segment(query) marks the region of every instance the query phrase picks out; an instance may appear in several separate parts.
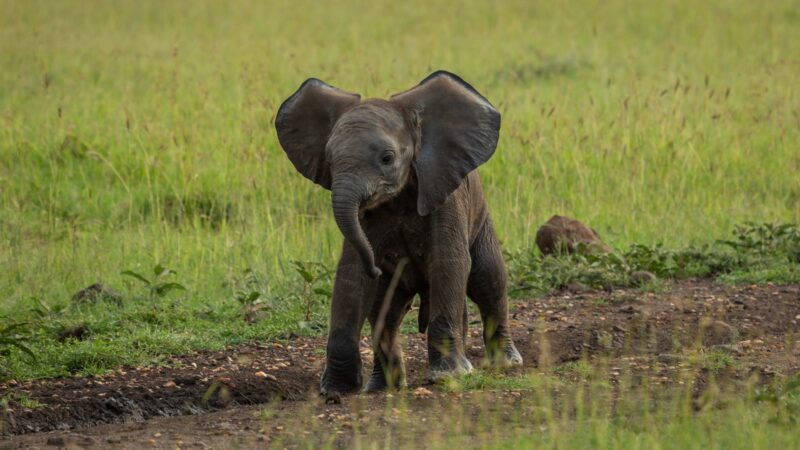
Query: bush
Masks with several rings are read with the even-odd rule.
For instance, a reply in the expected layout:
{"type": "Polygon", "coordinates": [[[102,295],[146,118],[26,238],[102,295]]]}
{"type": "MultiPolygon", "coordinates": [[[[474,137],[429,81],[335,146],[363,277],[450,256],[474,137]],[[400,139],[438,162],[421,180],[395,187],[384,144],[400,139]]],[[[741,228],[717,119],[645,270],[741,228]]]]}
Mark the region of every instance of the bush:
{"type": "Polygon", "coordinates": [[[794,224],[748,223],[735,227],[732,240],[717,240],[714,244],[677,250],[666,249],[661,243],[652,246],[634,244],[622,252],[602,253],[593,253],[579,247],[576,253],[556,256],[543,256],[535,249],[506,254],[509,268],[512,295],[541,294],[576,283],[584,287],[603,288],[633,286],[638,284],[638,280],[630,274],[643,271],[649,272],[661,278],[674,279],[721,276],[724,281],[735,282],[791,282],[800,280],[800,271],[797,266],[800,261],[800,228],[794,224]]]}

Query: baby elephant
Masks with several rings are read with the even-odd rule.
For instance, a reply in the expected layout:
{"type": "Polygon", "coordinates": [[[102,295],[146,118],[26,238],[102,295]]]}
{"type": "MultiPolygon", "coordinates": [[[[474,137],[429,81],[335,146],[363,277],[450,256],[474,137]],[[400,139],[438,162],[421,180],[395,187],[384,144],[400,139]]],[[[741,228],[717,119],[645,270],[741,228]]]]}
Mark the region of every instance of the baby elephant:
{"type": "Polygon", "coordinates": [[[331,191],[334,218],[345,239],[335,278],[325,369],[320,382],[323,395],[358,391],[362,386],[359,336],[366,318],[373,329],[374,369],[364,389],[369,392],[404,386],[405,372],[397,333],[415,295],[420,294],[420,332],[427,330],[428,359],[431,380],[470,372],[473,366],[465,356],[466,327],[466,295],[477,304],[482,318],[488,363],[501,366],[519,365],[523,362],[511,339],[508,327],[505,265],[489,214],[476,168],[493,156],[499,137],[500,114],[481,94],[455,74],[438,70],[415,87],[386,100],[370,99],[362,101],[359,95],[340,90],[316,79],[309,79],[280,106],[275,123],[280,144],[297,170],[307,178],[331,191]]]}

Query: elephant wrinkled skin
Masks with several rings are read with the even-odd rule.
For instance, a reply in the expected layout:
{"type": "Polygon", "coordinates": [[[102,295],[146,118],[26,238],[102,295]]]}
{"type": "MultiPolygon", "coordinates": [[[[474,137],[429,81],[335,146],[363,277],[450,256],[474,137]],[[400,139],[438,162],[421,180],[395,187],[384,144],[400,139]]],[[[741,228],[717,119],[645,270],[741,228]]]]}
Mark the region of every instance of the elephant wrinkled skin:
{"type": "Polygon", "coordinates": [[[331,191],[334,219],[345,238],[334,285],[325,369],[321,381],[321,393],[328,395],[357,391],[363,386],[358,337],[366,319],[372,326],[375,361],[373,372],[364,389],[374,391],[404,386],[405,380],[402,352],[397,337],[398,329],[416,294],[420,296],[420,332],[427,332],[430,378],[434,379],[470,372],[473,366],[465,356],[467,296],[478,305],[483,323],[487,362],[502,366],[520,365],[522,360],[509,335],[505,268],[500,247],[492,225],[476,168],[494,154],[499,135],[500,115],[482,95],[454,74],[439,70],[415,87],[386,100],[361,98],[311,78],[281,105],[275,123],[280,144],[300,174],[331,191]]]}

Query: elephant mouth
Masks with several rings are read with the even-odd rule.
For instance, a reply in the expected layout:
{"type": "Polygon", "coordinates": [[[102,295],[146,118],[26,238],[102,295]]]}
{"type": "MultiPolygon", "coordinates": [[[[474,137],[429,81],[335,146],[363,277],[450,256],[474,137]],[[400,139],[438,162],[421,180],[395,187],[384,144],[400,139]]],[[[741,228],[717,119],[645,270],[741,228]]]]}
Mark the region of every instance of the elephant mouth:
{"type": "Polygon", "coordinates": [[[361,212],[374,209],[391,200],[399,191],[397,187],[387,184],[381,184],[373,194],[363,201],[360,207],[361,212]]]}
{"type": "Polygon", "coordinates": [[[385,203],[389,199],[381,195],[374,195],[369,198],[363,202],[360,209],[363,211],[372,210],[385,203]]]}

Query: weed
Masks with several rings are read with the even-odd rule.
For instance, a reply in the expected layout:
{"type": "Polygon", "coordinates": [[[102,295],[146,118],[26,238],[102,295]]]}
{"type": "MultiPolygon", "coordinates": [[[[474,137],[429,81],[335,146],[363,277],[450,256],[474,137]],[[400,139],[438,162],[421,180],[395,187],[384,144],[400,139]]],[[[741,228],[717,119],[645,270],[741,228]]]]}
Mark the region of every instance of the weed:
{"type": "Polygon", "coordinates": [[[296,296],[300,303],[303,316],[303,320],[299,322],[299,326],[304,329],[315,329],[318,331],[324,326],[324,322],[316,321],[312,320],[315,311],[319,309],[321,304],[328,304],[332,296],[332,281],[333,271],[329,269],[323,264],[317,262],[299,261],[296,260],[291,262],[292,267],[301,277],[301,287],[300,291],[296,296]]]}
{"type": "Polygon", "coordinates": [[[5,360],[10,356],[13,349],[17,349],[26,355],[32,360],[36,361],[36,356],[29,346],[31,338],[30,335],[29,324],[9,321],[5,318],[1,316],[0,329],[0,378],[6,378],[9,374],[6,365],[5,360]]]}
{"type": "Polygon", "coordinates": [[[734,359],[730,354],[719,350],[711,350],[703,353],[702,358],[702,369],[712,372],[717,373],[734,365],[734,359]]]}
{"type": "Polygon", "coordinates": [[[264,278],[248,267],[241,279],[236,281],[236,287],[234,295],[234,299],[239,303],[241,312],[245,321],[249,323],[255,322],[264,311],[274,309],[272,302],[267,302],[267,284],[264,278]]]}
{"type": "Polygon", "coordinates": [[[30,300],[35,304],[29,309],[39,320],[50,319],[61,314],[65,310],[65,306],[61,304],[50,305],[45,301],[37,297],[32,297],[30,300]]]}
{"type": "Polygon", "coordinates": [[[24,408],[33,410],[43,407],[42,403],[34,399],[27,395],[23,394],[10,395],[10,400],[14,401],[24,408]]]}
{"type": "Polygon", "coordinates": [[[153,269],[153,276],[149,279],[139,273],[132,270],[125,270],[120,274],[138,280],[146,286],[148,291],[148,297],[152,303],[168,294],[170,291],[179,290],[187,290],[182,284],[172,281],[166,281],[167,277],[177,275],[175,271],[167,268],[158,263],[153,269]]]}
{"type": "Polygon", "coordinates": [[[595,370],[589,362],[583,359],[576,361],[571,361],[560,364],[553,367],[552,371],[555,375],[568,377],[573,376],[583,380],[591,379],[595,377],[595,370]]]}

